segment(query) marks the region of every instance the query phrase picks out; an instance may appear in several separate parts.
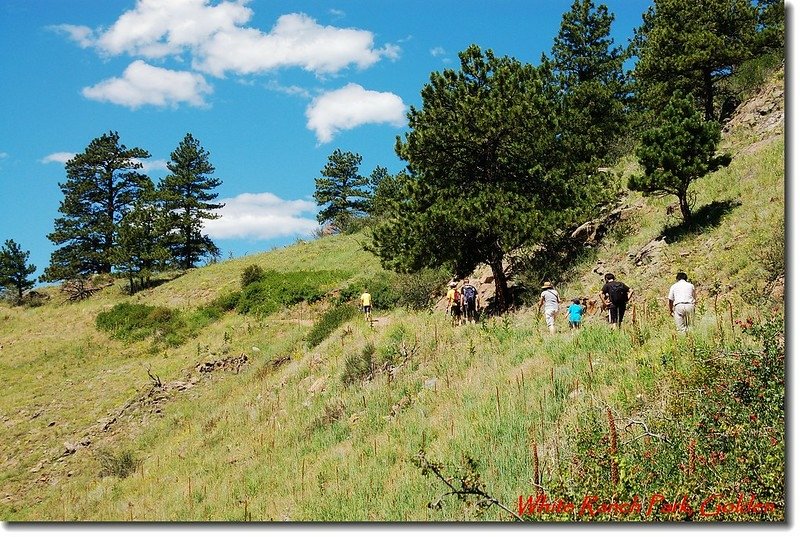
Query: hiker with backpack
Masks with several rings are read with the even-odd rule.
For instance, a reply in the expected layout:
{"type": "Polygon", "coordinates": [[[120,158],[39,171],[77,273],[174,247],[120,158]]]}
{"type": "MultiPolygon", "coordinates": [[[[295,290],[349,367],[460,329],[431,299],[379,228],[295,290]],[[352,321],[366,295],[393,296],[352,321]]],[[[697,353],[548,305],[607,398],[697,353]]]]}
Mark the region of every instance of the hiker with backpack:
{"type": "Polygon", "coordinates": [[[678,272],[676,276],[676,281],[670,288],[668,295],[669,310],[675,321],[678,332],[683,333],[687,333],[695,310],[696,296],[695,286],[688,281],[688,277],[685,272],[678,272]]]}
{"type": "Polygon", "coordinates": [[[449,289],[447,293],[447,311],[451,319],[453,325],[460,325],[462,320],[461,298],[461,294],[457,287],[457,283],[454,281],[449,283],[449,289]]]}
{"type": "Polygon", "coordinates": [[[467,322],[475,323],[477,321],[479,302],[477,289],[472,285],[470,283],[469,279],[464,279],[461,290],[462,306],[462,310],[467,322]]]}
{"type": "Polygon", "coordinates": [[[538,305],[539,311],[541,311],[544,306],[544,315],[548,329],[551,334],[555,334],[555,318],[559,308],[560,300],[560,296],[553,286],[550,281],[545,281],[542,286],[542,291],[538,305]]]}
{"type": "Polygon", "coordinates": [[[606,273],[604,277],[605,283],[600,292],[600,296],[608,310],[609,322],[617,328],[620,328],[627,305],[633,293],[632,289],[622,282],[616,281],[614,273],[606,273]]]}

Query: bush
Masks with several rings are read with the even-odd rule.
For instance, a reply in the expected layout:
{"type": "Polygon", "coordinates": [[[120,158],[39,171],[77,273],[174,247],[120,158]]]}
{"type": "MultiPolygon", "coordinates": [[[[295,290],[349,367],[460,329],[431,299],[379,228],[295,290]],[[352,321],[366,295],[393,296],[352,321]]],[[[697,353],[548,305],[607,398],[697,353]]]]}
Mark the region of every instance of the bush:
{"type": "Polygon", "coordinates": [[[217,308],[224,312],[235,310],[241,298],[241,292],[239,291],[228,293],[218,297],[209,304],[208,307],[217,308]]]}
{"type": "Polygon", "coordinates": [[[346,322],[357,315],[359,311],[356,307],[350,304],[341,304],[335,306],[324,313],[314,324],[306,338],[309,348],[317,346],[339,327],[346,322]]]}
{"type": "Polygon", "coordinates": [[[344,368],[341,378],[344,385],[350,385],[371,378],[375,371],[374,354],[375,356],[375,345],[369,342],[360,353],[348,355],[345,361],[344,368]]]}
{"type": "Polygon", "coordinates": [[[440,269],[424,269],[418,272],[406,274],[398,274],[390,272],[383,272],[369,278],[356,281],[342,291],[338,302],[342,303],[357,299],[366,288],[372,296],[373,308],[380,310],[389,310],[398,306],[416,310],[426,309],[431,306],[434,297],[441,292],[443,287],[450,277],[450,271],[441,267],[440,269]]]}
{"type": "Polygon", "coordinates": [[[110,333],[113,338],[128,342],[139,341],[151,337],[170,346],[178,346],[190,337],[194,337],[201,329],[220,318],[224,312],[219,308],[214,306],[206,306],[190,312],[185,313],[165,307],[158,307],[141,304],[121,303],[114,306],[111,310],[98,314],[96,321],[96,328],[110,333]]]}
{"type": "Polygon", "coordinates": [[[393,284],[396,293],[398,297],[397,305],[416,310],[421,310],[430,308],[436,296],[442,293],[446,283],[450,278],[450,271],[444,268],[426,269],[414,273],[397,275],[393,284]]]}
{"type": "Polygon", "coordinates": [[[101,468],[100,477],[111,476],[115,476],[123,479],[132,474],[138,467],[140,463],[135,457],[131,451],[125,450],[118,455],[106,450],[100,450],[97,454],[101,468]]]}
{"type": "Polygon", "coordinates": [[[235,307],[240,313],[262,315],[268,315],[277,311],[282,307],[287,307],[302,302],[312,303],[321,300],[337,281],[347,276],[342,273],[335,271],[302,271],[288,272],[264,271],[258,280],[250,283],[242,290],[235,307]]]}
{"type": "Polygon", "coordinates": [[[259,281],[264,275],[264,271],[259,265],[253,264],[245,268],[242,273],[241,278],[241,287],[245,288],[252,283],[259,281]]]}
{"type": "Polygon", "coordinates": [[[139,304],[121,303],[116,305],[109,311],[99,313],[96,319],[96,327],[110,333],[113,338],[125,341],[133,341],[142,340],[159,332],[163,334],[173,331],[179,323],[178,316],[167,308],[139,304]]]}
{"type": "Polygon", "coordinates": [[[400,298],[397,292],[397,288],[394,284],[397,275],[389,272],[384,272],[368,278],[359,280],[351,284],[342,291],[338,301],[341,303],[357,300],[365,289],[369,292],[372,297],[372,302],[373,308],[381,310],[390,310],[396,306],[400,298]]]}
{"type": "MultiPolygon", "coordinates": [[[[566,454],[548,487],[554,496],[579,497],[589,494],[604,496],[637,494],[646,499],[658,493],[668,498],[687,496],[695,508],[712,491],[720,496],[707,508],[734,501],[743,493],[745,503],[752,497],[761,502],[774,502],[775,510],[761,513],[744,511],[728,512],[724,518],[704,518],[717,521],[783,520],[785,507],[785,339],[783,318],[778,317],[759,323],[751,319],[736,321],[743,334],[728,344],[689,339],[672,353],[684,352],[692,355],[691,365],[684,371],[677,369],[663,355],[661,362],[671,370],[657,402],[652,408],[638,406],[628,410],[635,413],[637,427],[614,430],[601,411],[584,414],[574,437],[568,438],[571,453],[566,454]],[[624,439],[616,453],[608,449],[610,436],[618,434],[624,439]],[[616,466],[619,483],[616,487],[608,482],[616,466]]],[[[650,518],[674,520],[678,518],[704,520],[698,512],[671,512],[656,510],[650,518]]]]}

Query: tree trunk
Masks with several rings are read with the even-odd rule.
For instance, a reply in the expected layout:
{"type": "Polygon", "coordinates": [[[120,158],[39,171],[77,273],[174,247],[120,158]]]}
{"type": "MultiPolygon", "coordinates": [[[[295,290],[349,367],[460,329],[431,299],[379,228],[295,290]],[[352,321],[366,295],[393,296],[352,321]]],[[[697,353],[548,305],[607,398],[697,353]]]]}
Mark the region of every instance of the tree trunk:
{"type": "Polygon", "coordinates": [[[691,209],[688,200],[688,192],[683,192],[678,195],[679,199],[679,204],[684,223],[687,225],[692,225],[692,218],[691,209]]]}
{"type": "Polygon", "coordinates": [[[714,92],[712,74],[710,69],[705,69],[703,73],[705,117],[706,121],[710,121],[715,119],[714,112],[714,92]]]}
{"type": "Polygon", "coordinates": [[[495,286],[495,302],[498,313],[503,313],[508,309],[510,300],[506,276],[503,269],[502,257],[499,261],[490,262],[489,264],[494,278],[495,286]]]}

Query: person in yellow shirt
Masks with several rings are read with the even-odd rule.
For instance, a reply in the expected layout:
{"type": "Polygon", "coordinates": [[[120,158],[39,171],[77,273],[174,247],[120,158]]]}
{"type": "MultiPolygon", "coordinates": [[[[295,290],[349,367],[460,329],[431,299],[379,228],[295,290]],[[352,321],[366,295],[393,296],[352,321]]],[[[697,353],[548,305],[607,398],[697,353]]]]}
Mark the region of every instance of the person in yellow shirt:
{"type": "Polygon", "coordinates": [[[462,320],[461,301],[460,291],[458,291],[456,282],[451,282],[449,285],[449,289],[446,296],[447,300],[447,310],[448,314],[451,318],[453,325],[460,325],[462,320]]]}
{"type": "Polygon", "coordinates": [[[361,306],[365,316],[365,319],[367,322],[371,322],[371,313],[372,303],[371,305],[372,298],[370,293],[365,289],[361,295],[360,300],[361,306]]]}

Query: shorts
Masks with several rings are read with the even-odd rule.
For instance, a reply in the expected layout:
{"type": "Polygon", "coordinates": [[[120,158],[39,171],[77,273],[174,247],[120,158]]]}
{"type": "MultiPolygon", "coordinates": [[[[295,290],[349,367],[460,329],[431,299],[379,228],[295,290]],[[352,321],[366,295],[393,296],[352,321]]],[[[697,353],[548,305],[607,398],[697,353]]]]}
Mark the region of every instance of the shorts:
{"type": "Polygon", "coordinates": [[[365,314],[370,313],[371,313],[371,305],[365,305],[361,307],[363,308],[362,309],[365,314]]]}
{"type": "Polygon", "coordinates": [[[570,320],[569,323],[569,327],[572,328],[579,328],[581,325],[581,320],[575,321],[570,320]]]}

